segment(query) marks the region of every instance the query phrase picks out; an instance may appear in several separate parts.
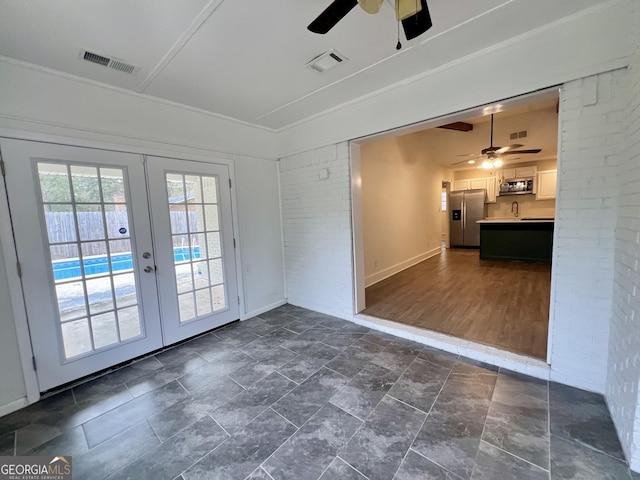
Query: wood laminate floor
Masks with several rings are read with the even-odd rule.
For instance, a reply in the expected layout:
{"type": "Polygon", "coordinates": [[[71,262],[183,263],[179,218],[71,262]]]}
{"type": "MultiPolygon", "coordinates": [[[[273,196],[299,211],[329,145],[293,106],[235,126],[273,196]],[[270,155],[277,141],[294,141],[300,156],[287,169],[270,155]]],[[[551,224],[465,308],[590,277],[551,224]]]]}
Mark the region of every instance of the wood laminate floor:
{"type": "Polygon", "coordinates": [[[442,254],[431,258],[367,288],[365,314],[443,333],[541,359],[546,359],[550,293],[551,265],[479,260],[479,250],[455,249],[443,249],[442,254]]]}

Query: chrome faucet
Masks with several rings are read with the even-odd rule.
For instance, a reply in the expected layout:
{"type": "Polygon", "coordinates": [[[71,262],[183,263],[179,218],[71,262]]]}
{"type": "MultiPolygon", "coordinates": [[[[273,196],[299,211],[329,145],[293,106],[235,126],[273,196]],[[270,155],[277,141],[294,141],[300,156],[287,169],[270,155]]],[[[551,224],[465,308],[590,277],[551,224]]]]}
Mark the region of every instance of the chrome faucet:
{"type": "Polygon", "coordinates": [[[517,201],[513,201],[511,207],[511,212],[515,214],[515,218],[519,216],[519,206],[517,201]]]}

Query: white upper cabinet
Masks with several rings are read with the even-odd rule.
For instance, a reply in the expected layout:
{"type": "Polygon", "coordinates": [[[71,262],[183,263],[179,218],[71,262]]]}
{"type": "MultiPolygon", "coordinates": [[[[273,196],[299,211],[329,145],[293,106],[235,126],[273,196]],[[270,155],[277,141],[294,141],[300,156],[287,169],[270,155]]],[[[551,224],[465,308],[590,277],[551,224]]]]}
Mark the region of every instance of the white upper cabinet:
{"type": "Polygon", "coordinates": [[[491,177],[487,177],[486,180],[487,199],[487,203],[496,203],[497,196],[498,190],[498,184],[497,180],[495,176],[491,177]]]}
{"type": "Polygon", "coordinates": [[[525,167],[521,167],[514,169],[516,170],[516,174],[515,178],[530,177],[535,177],[535,176],[537,172],[537,167],[535,166],[529,166],[525,167]]]}
{"type": "Polygon", "coordinates": [[[502,171],[502,177],[506,179],[516,178],[516,169],[514,168],[504,168],[502,171]]]}
{"type": "Polygon", "coordinates": [[[534,164],[534,166],[530,166],[514,168],[504,168],[502,171],[502,177],[506,179],[518,178],[529,177],[535,177],[537,172],[537,168],[534,164]]]}
{"type": "Polygon", "coordinates": [[[452,191],[475,189],[485,189],[487,193],[486,202],[489,203],[495,203],[496,201],[498,190],[498,185],[496,177],[492,176],[493,177],[482,177],[470,179],[456,180],[453,183],[452,191]]]}
{"type": "Polygon", "coordinates": [[[538,172],[537,181],[536,200],[547,200],[556,198],[557,176],[557,170],[550,170],[548,171],[544,171],[538,172]]]}
{"type": "Polygon", "coordinates": [[[486,189],[487,187],[486,178],[473,178],[475,179],[471,179],[471,188],[474,189],[486,189]]]}
{"type": "MultiPolygon", "coordinates": [[[[479,177],[467,179],[454,180],[452,186],[452,191],[460,190],[479,189],[486,189],[487,194],[486,199],[486,203],[496,203],[499,195],[499,179],[534,178],[534,191],[536,200],[556,199],[556,186],[557,170],[547,170],[538,172],[536,165],[522,167],[506,168],[496,171],[494,175],[486,177],[479,177]]],[[[478,170],[478,174],[487,173],[486,171],[478,170]]]]}
{"type": "Polygon", "coordinates": [[[466,179],[467,180],[455,180],[453,183],[453,191],[463,190],[467,190],[471,188],[471,184],[470,180],[466,179]]]}

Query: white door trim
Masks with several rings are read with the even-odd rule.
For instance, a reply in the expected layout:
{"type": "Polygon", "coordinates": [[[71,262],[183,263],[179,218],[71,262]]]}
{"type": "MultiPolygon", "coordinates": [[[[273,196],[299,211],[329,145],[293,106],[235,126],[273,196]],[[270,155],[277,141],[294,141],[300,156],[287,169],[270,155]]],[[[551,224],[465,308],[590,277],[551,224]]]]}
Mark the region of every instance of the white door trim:
{"type": "Polygon", "coordinates": [[[36,402],[40,399],[40,391],[36,374],[33,365],[33,351],[31,342],[27,315],[21,280],[18,274],[17,265],[18,261],[16,252],[4,179],[0,183],[0,194],[3,199],[0,203],[0,237],[7,276],[12,310],[17,337],[19,351],[28,404],[36,402]]]}
{"type": "Polygon", "coordinates": [[[352,259],[354,279],[354,314],[358,314],[366,308],[365,285],[364,246],[362,195],[362,184],[361,165],[360,144],[355,142],[350,142],[351,178],[351,203],[353,243],[352,255],[352,259]]]}

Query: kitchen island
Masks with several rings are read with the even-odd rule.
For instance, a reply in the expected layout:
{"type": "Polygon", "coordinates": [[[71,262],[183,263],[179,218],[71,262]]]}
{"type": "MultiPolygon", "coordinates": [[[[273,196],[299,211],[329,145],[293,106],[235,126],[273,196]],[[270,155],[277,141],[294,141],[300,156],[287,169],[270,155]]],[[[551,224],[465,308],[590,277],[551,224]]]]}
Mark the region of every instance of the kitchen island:
{"type": "Polygon", "coordinates": [[[523,261],[546,263],[551,263],[553,240],[554,218],[530,218],[525,217],[521,218],[487,218],[477,221],[480,227],[480,260],[500,260],[523,261]]]}

